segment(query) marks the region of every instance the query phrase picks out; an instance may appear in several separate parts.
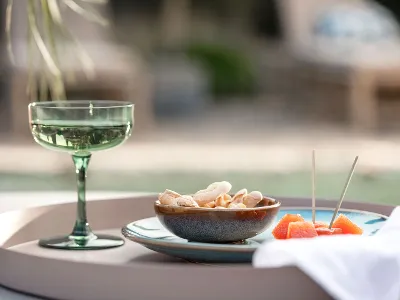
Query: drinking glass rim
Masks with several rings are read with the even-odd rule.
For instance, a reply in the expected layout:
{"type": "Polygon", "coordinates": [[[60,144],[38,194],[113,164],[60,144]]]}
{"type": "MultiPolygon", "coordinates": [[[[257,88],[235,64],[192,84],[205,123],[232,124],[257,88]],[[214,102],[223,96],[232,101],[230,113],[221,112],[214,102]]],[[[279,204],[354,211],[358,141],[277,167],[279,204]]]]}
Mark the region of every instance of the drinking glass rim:
{"type": "Polygon", "coordinates": [[[87,109],[91,108],[87,106],[83,107],[75,106],[76,107],[67,106],[67,104],[82,104],[84,103],[88,104],[92,103],[94,104],[98,103],[99,104],[104,103],[104,104],[108,103],[116,105],[93,106],[92,109],[108,109],[123,108],[134,107],[133,103],[127,101],[109,100],[58,100],[54,101],[41,101],[33,102],[29,103],[29,108],[34,107],[38,107],[48,109],[56,108],[59,109],[87,109]],[[56,106],[53,104],[61,104],[56,106]]]}

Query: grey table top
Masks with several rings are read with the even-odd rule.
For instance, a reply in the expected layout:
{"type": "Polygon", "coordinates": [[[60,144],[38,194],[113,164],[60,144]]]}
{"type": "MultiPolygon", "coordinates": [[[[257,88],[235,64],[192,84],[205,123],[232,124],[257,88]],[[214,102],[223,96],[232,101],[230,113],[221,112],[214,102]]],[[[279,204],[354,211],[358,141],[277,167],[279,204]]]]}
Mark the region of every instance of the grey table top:
{"type": "MultiPolygon", "coordinates": [[[[73,192],[14,192],[0,193],[0,213],[11,210],[26,208],[27,207],[49,205],[59,203],[73,202],[76,198],[76,194],[73,192]]],[[[88,200],[99,200],[125,197],[139,195],[139,193],[133,193],[111,192],[106,191],[102,192],[88,192],[87,195],[88,200]]],[[[33,300],[44,299],[23,294],[0,286],[0,300],[33,300]]]]}

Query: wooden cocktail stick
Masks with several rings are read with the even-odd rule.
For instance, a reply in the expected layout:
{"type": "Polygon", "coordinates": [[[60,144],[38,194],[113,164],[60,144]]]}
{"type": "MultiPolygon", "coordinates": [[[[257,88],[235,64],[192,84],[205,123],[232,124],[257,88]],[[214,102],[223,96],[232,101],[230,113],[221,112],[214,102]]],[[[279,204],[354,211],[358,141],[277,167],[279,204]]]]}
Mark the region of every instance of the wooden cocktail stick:
{"type": "Polygon", "coordinates": [[[315,148],[312,152],[312,221],[314,224],[316,220],[315,215],[316,206],[315,193],[315,171],[316,167],[315,160],[315,148]]]}
{"type": "Polygon", "coordinates": [[[330,230],[332,227],[333,223],[340,208],[346,193],[351,180],[354,173],[355,168],[358,161],[359,156],[356,156],[349,174],[340,199],[338,202],[337,206],[330,223],[329,228],[330,230]]]}

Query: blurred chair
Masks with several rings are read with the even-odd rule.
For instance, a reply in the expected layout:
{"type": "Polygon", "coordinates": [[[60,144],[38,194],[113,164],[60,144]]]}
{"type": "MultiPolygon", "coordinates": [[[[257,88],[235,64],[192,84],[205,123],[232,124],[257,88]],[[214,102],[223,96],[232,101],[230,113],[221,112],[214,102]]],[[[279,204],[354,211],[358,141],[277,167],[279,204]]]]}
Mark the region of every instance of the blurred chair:
{"type": "Polygon", "coordinates": [[[331,114],[332,104],[326,101],[337,101],[339,97],[345,97],[348,116],[353,128],[359,130],[376,129],[379,124],[379,101],[377,91],[383,88],[400,88],[400,44],[397,32],[392,32],[393,26],[397,26],[390,13],[370,1],[356,0],[349,1],[337,0],[276,0],[284,33],[286,47],[294,60],[297,78],[293,79],[305,78],[313,84],[307,86],[308,92],[321,91],[320,95],[315,95],[325,108],[325,114],[331,114]],[[326,14],[331,20],[320,20],[320,27],[316,29],[316,23],[323,12],[328,13],[330,9],[335,9],[341,5],[354,5],[349,11],[343,10],[346,17],[350,16],[350,21],[346,23],[345,18],[339,19],[340,15],[336,16],[340,24],[332,24],[332,15],[326,14]],[[377,36],[378,43],[372,38],[364,44],[353,39],[370,29],[383,36],[377,36]],[[344,87],[344,94],[331,96],[327,89],[326,84],[344,87]],[[355,15],[350,13],[352,8],[359,11],[360,20],[354,19],[355,15]],[[325,32],[331,42],[317,35],[325,32]],[[344,36],[336,36],[342,32],[344,36]],[[337,53],[333,54],[336,48],[337,53]]]}
{"type": "MultiPolygon", "coordinates": [[[[135,103],[135,132],[150,129],[154,126],[154,116],[150,93],[151,89],[150,74],[144,62],[134,55],[134,51],[130,51],[116,44],[113,39],[112,32],[109,27],[104,27],[96,23],[88,21],[78,14],[65,7],[62,10],[64,22],[86,50],[94,63],[94,79],[88,79],[84,73],[79,60],[74,53],[72,42],[60,38],[57,42],[59,46],[59,55],[62,66],[62,70],[65,75],[67,98],[72,99],[115,100],[128,100],[135,103]],[[73,77],[67,76],[74,73],[73,77]]],[[[12,28],[12,41],[15,58],[15,64],[11,66],[12,71],[11,82],[11,107],[12,129],[13,133],[19,136],[29,133],[27,123],[27,107],[29,100],[26,91],[29,67],[28,56],[26,1],[14,1],[12,28]]],[[[98,5],[93,8],[103,16],[108,17],[108,6],[98,5]]],[[[42,62],[36,64],[34,73],[36,77],[47,66],[42,62]]]]}

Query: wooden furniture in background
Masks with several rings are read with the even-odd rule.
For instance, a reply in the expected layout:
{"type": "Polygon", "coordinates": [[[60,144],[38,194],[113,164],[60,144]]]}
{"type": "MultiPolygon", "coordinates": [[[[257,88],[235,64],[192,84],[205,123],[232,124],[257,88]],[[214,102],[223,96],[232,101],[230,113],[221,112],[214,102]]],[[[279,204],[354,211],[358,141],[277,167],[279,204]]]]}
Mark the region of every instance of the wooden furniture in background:
{"type": "MultiPolygon", "coordinates": [[[[340,97],[345,98],[347,109],[346,113],[353,129],[358,130],[373,130],[379,126],[379,99],[378,90],[388,88],[400,88],[400,60],[395,59],[389,64],[383,61],[369,64],[365,61],[346,65],[336,64],[329,62],[317,61],[310,51],[313,47],[312,28],[315,15],[319,10],[344,1],[336,0],[277,0],[277,4],[284,34],[286,48],[296,63],[295,80],[304,79],[311,80],[315,84],[335,84],[345,87],[344,92],[340,97]]],[[[337,100],[338,95],[332,96],[326,92],[317,95],[326,107],[326,113],[330,114],[330,105],[337,100]]],[[[319,87],[306,85],[307,92],[318,91],[319,87]]],[[[382,52],[374,56],[374,60],[382,56],[393,53],[382,52]]],[[[399,48],[390,50],[400,53],[400,45],[399,48]]]]}

